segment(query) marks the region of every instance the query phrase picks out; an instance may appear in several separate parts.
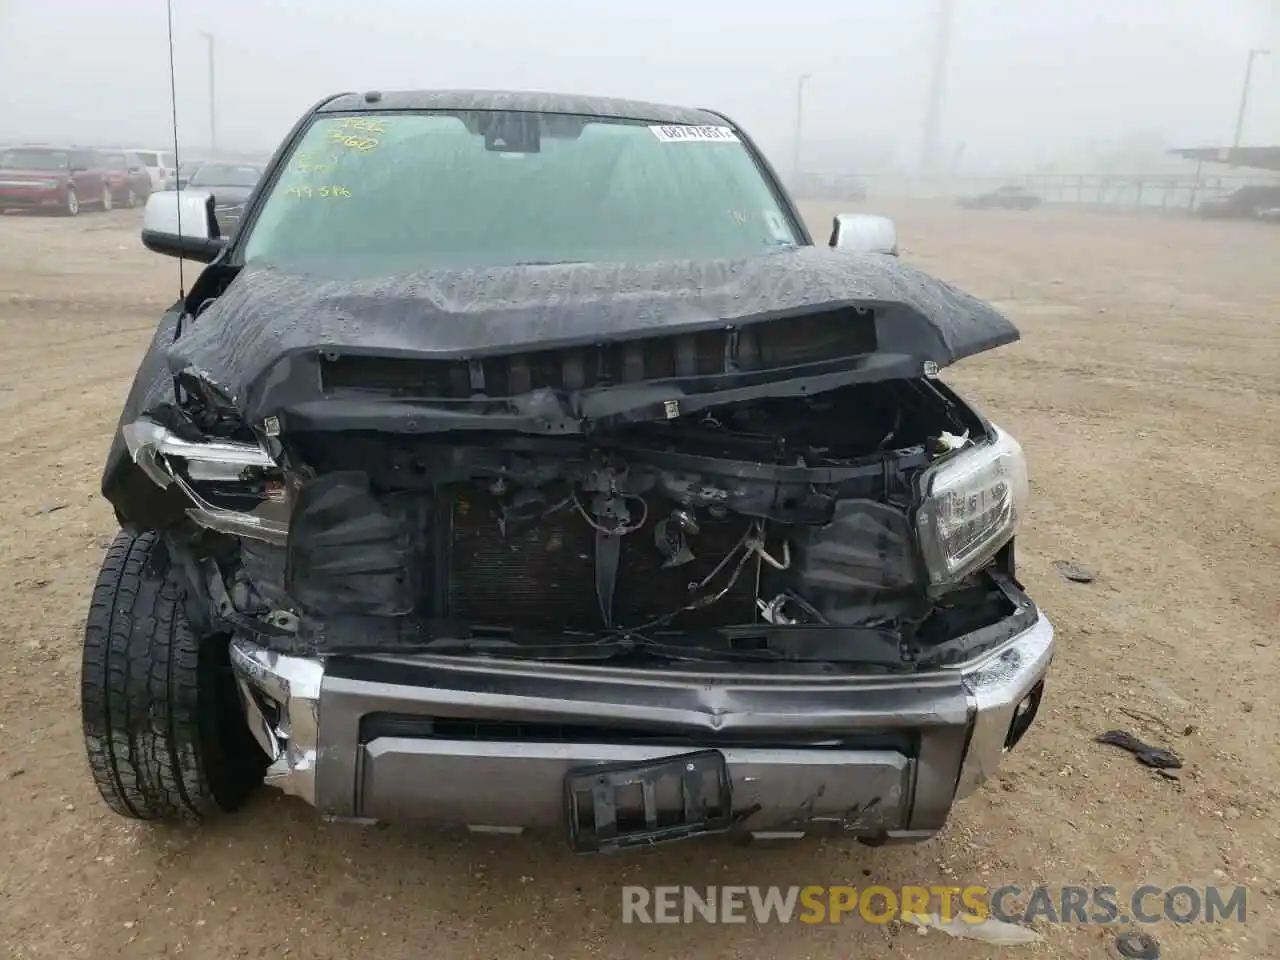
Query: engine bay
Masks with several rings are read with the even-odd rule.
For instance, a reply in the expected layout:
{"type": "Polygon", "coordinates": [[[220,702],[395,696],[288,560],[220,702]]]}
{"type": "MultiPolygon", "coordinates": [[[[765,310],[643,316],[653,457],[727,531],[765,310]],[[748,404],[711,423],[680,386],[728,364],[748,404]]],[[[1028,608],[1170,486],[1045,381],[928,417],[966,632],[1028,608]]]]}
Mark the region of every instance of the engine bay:
{"type": "Polygon", "coordinates": [[[241,627],[288,633],[282,642],[318,649],[426,649],[578,660],[665,650],[673,659],[852,660],[900,666],[912,662],[921,641],[936,649],[963,625],[967,632],[999,621],[1018,609],[1011,557],[976,572],[942,598],[928,588],[911,516],[919,477],[933,463],[982,430],[982,422],[940,384],[921,380],[857,386],[820,396],[763,400],[717,407],[696,418],[621,425],[588,438],[453,434],[416,437],[298,432],[284,438],[285,470],[278,480],[242,475],[229,488],[223,477],[187,473],[193,492],[229,511],[266,489],[288,505],[288,541],[270,545],[243,538],[216,561],[218,585],[241,627]]]}

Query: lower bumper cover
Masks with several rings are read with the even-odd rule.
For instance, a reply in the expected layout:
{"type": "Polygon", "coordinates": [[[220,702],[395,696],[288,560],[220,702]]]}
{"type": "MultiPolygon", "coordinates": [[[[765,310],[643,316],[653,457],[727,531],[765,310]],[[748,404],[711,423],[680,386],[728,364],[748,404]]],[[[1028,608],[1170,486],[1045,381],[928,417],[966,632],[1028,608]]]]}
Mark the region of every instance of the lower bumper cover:
{"type": "Polygon", "coordinates": [[[714,679],[700,673],[640,671],[429,656],[372,656],[321,660],[284,656],[245,642],[233,641],[232,659],[250,726],[273,762],[267,779],[333,817],[381,820],[419,820],[497,833],[565,824],[564,780],[569,771],[600,764],[654,760],[710,748],[723,753],[732,787],[735,829],[758,836],[834,831],[872,839],[915,839],[933,834],[944,824],[952,805],[984,782],[1033,721],[1054,649],[1053,626],[1041,615],[1030,628],[974,662],[911,677],[799,678],[758,675],[714,679]]]}

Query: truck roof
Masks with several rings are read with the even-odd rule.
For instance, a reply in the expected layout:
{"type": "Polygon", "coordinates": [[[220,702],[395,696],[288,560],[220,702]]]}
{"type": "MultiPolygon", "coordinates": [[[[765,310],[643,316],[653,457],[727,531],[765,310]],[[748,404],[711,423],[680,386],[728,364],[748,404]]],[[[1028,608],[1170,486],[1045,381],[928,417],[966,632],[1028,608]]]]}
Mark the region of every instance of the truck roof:
{"type": "Polygon", "coordinates": [[[723,125],[725,117],[706,109],[657,104],[626,99],[544,92],[479,90],[418,90],[414,91],[375,91],[339,94],[321,104],[316,111],[322,113],[361,111],[432,110],[478,110],[543,112],[637,120],[659,123],[705,125],[723,125]]]}

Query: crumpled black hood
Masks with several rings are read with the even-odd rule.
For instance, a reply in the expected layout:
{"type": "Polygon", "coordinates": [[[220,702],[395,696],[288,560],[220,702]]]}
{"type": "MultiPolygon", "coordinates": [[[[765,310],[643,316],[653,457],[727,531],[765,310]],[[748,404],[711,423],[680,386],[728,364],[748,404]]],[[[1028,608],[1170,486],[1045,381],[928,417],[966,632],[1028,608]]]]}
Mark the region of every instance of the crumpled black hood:
{"type": "Polygon", "coordinates": [[[576,264],[425,271],[361,280],[334,280],[261,265],[245,267],[220,297],[183,331],[167,352],[170,371],[196,370],[230,397],[250,424],[279,413],[291,404],[320,398],[318,384],[311,396],[299,395],[298,378],[286,374],[293,359],[326,352],[452,360],[692,332],[845,306],[867,306],[877,311],[878,350],[917,365],[931,360],[940,367],[1018,339],[1018,330],[993,307],[895,258],[805,247],[746,259],[659,262],[650,264],[576,264]]]}

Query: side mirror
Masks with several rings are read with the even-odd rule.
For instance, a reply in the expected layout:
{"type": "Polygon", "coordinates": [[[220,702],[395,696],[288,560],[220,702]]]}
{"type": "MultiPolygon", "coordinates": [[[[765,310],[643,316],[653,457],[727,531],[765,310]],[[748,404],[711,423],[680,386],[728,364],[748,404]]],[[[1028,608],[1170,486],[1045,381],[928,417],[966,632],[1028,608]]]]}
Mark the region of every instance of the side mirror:
{"type": "Polygon", "coordinates": [[[224,247],[225,239],[220,236],[214,211],[214,196],[208,192],[164,191],[151,194],[145,208],[141,236],[143,244],[149,250],[169,256],[189,259],[205,263],[212,261],[224,247]]]}
{"type": "Polygon", "coordinates": [[[866,253],[874,253],[898,256],[899,251],[896,227],[893,219],[877,215],[844,213],[834,217],[829,243],[830,248],[866,253]]]}

